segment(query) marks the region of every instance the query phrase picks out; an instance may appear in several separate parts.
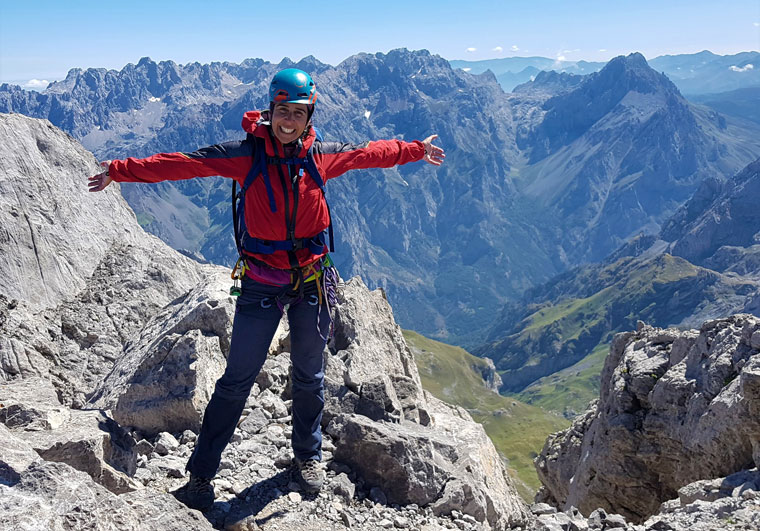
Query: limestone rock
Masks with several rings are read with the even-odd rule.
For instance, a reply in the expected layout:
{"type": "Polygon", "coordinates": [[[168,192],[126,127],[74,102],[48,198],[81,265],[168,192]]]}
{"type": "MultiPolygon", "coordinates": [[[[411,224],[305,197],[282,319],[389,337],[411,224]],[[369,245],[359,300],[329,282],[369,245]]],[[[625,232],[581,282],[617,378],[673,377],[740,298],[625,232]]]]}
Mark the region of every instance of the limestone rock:
{"type": "Polygon", "coordinates": [[[79,470],[87,473],[96,481],[117,494],[140,487],[128,477],[134,474],[136,467],[136,455],[133,439],[111,419],[102,412],[71,410],[63,407],[58,400],[51,382],[40,378],[11,381],[0,390],[0,400],[5,407],[0,407],[0,421],[13,430],[15,435],[26,442],[45,460],[64,462],[79,470]]]}
{"type": "Polygon", "coordinates": [[[514,484],[508,473],[501,457],[486,434],[481,424],[475,423],[464,409],[451,406],[426,393],[427,401],[431,408],[432,425],[455,445],[456,453],[446,455],[450,460],[450,479],[442,493],[433,505],[433,509],[436,514],[449,514],[454,509],[473,517],[479,522],[486,523],[494,530],[508,529],[520,525],[524,525],[529,519],[529,511],[516,492],[514,484]]]}
{"type": "Polygon", "coordinates": [[[17,437],[6,427],[0,423],[0,485],[13,486],[20,480],[21,475],[30,464],[41,460],[39,456],[30,445],[23,440],[17,437]]]}
{"type": "Polygon", "coordinates": [[[480,522],[487,522],[492,529],[506,529],[527,520],[527,510],[514,492],[514,487],[499,456],[480,425],[474,423],[466,412],[460,410],[453,414],[447,406],[428,395],[428,401],[435,406],[436,429],[411,423],[392,424],[385,422],[372,422],[369,418],[359,415],[337,415],[326,429],[336,440],[335,458],[352,466],[371,484],[381,488],[390,503],[426,505],[430,504],[436,514],[450,514],[454,509],[470,515],[480,522]]]}
{"type": "Polygon", "coordinates": [[[338,293],[339,300],[335,313],[335,329],[334,348],[346,367],[346,383],[349,387],[358,386],[380,375],[403,375],[413,379],[417,386],[421,388],[419,377],[413,356],[404,339],[400,328],[393,319],[390,306],[381,290],[369,291],[357,276],[348,281],[338,293]]]}
{"type": "Polygon", "coordinates": [[[335,458],[360,471],[367,481],[383,489],[391,503],[425,505],[434,501],[449,478],[443,454],[453,455],[456,450],[449,442],[413,424],[397,426],[375,422],[362,415],[337,416],[327,428],[327,432],[337,440],[335,458]]]}
{"type": "Polygon", "coordinates": [[[169,248],[159,240],[144,233],[120,193],[118,183],[95,195],[87,191],[86,178],[100,171],[93,157],[70,137],[47,122],[18,115],[0,115],[0,220],[4,229],[0,242],[0,381],[38,376],[52,380],[62,404],[79,408],[121,355],[124,343],[164,306],[199,282],[214,267],[201,265],[169,248]]]}
{"type": "Polygon", "coordinates": [[[356,413],[363,415],[373,420],[381,420],[398,421],[402,414],[402,409],[391,380],[389,376],[385,375],[379,375],[363,383],[360,389],[359,398],[356,408],[356,413]]]}
{"type": "Polygon", "coordinates": [[[163,432],[181,432],[188,429],[198,432],[202,413],[213,391],[214,382],[223,374],[225,354],[228,349],[234,305],[228,293],[228,282],[219,275],[207,279],[185,296],[156,315],[126,348],[124,357],[118,360],[111,373],[104,379],[91,400],[96,407],[112,408],[114,419],[122,425],[135,427],[148,435],[163,432]]]}
{"type": "Polygon", "coordinates": [[[47,461],[53,461],[65,463],[87,474],[104,487],[117,494],[141,488],[131,477],[135,473],[137,456],[134,440],[115,422],[100,411],[85,411],[73,410],[68,421],[56,429],[41,431],[14,431],[18,437],[28,442],[41,457],[47,461]]]}
{"type": "MultiPolygon", "coordinates": [[[[680,489],[696,481],[714,479],[743,470],[758,455],[755,449],[760,438],[760,354],[751,339],[760,328],[760,319],[749,315],[737,315],[729,318],[706,322],[699,331],[662,330],[643,325],[638,331],[616,335],[603,370],[600,400],[592,410],[575,422],[571,428],[549,439],[537,461],[537,471],[546,488],[541,497],[562,507],[577,506],[586,514],[600,507],[639,522],[656,513],[663,502],[677,497],[680,489]]],[[[685,494],[686,499],[699,499],[700,495],[685,494]]]]}
{"type": "Polygon", "coordinates": [[[62,405],[59,400],[52,384],[49,380],[38,377],[33,377],[28,379],[11,381],[4,384],[0,389],[0,422],[12,429],[23,429],[28,431],[57,429],[70,418],[70,410],[62,405]]]}
{"type": "Polygon", "coordinates": [[[3,529],[136,529],[148,531],[197,529],[212,529],[211,525],[198,512],[187,509],[169,495],[136,491],[118,497],[93,481],[88,475],[62,463],[46,462],[33,463],[22,473],[19,481],[11,488],[0,483],[0,511],[3,529]]]}
{"type": "Polygon", "coordinates": [[[57,306],[61,302],[74,296],[85,287],[85,283],[115,241],[136,243],[144,234],[131,210],[119,194],[117,186],[98,194],[88,194],[85,177],[99,172],[95,158],[80,145],[46,120],[33,120],[17,114],[0,114],[0,225],[4,228],[0,240],[0,292],[9,298],[28,301],[33,310],[57,306]]]}
{"type": "Polygon", "coordinates": [[[382,490],[390,503],[428,505],[439,515],[448,515],[457,510],[496,530],[528,521],[528,511],[517,496],[501,459],[480,425],[475,423],[466,411],[448,406],[423,391],[411,354],[380,291],[369,292],[358,279],[352,279],[340,289],[335,329],[334,354],[328,359],[326,373],[328,399],[323,424],[335,440],[334,458],[356,469],[369,485],[382,490]]]}

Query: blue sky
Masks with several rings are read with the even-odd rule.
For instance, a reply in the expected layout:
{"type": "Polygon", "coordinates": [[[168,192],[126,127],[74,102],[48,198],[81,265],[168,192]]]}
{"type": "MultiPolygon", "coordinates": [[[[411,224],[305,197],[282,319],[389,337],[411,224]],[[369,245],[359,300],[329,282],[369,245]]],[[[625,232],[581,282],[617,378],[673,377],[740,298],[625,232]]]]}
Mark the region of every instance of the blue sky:
{"type": "Polygon", "coordinates": [[[386,52],[394,48],[427,49],[446,58],[475,60],[534,55],[571,60],[602,60],[639,50],[649,59],[664,54],[694,53],[706,49],[721,55],[760,49],[760,0],[703,1],[661,0],[492,1],[476,0],[409,2],[390,0],[384,2],[338,1],[322,2],[244,1],[196,2],[131,0],[124,2],[62,0],[25,2],[17,0],[0,0],[0,82],[28,83],[32,79],[51,81],[64,78],[70,68],[102,67],[118,69],[143,57],[179,62],[239,61],[256,56],[276,63],[286,56],[296,60],[310,54],[331,65],[359,52],[386,52]]]}

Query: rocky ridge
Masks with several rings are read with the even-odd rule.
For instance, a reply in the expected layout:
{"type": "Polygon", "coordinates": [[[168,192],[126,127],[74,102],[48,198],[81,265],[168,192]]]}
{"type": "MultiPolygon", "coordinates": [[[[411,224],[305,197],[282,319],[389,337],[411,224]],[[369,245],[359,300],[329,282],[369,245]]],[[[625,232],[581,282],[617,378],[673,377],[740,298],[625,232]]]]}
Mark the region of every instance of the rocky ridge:
{"type": "MultiPolygon", "coordinates": [[[[375,531],[387,528],[501,530],[528,526],[532,518],[515,491],[502,460],[483,431],[465,411],[442,403],[423,392],[414,361],[382,291],[371,292],[356,278],[341,286],[335,321],[336,333],[326,357],[325,461],[329,479],[319,496],[304,495],[292,480],[289,438],[291,429],[287,327],[280,328],[216,478],[217,504],[206,515],[187,509],[166,493],[185,482],[184,464],[193,447],[200,419],[215,379],[223,368],[234,302],[227,292],[226,269],[197,264],[136,229],[124,231],[136,223],[114,187],[101,196],[107,216],[94,212],[104,234],[117,234],[97,253],[84,246],[75,287],[40,308],[16,292],[0,294],[0,375],[4,383],[0,392],[0,529],[15,529],[37,525],[63,529],[276,529],[284,527],[308,530],[342,527],[375,531]]],[[[6,132],[21,124],[17,137],[31,136],[28,157],[39,157],[40,136],[52,144],[52,151],[74,148],[77,143],[45,122],[12,115],[3,118],[6,132]]],[[[83,184],[95,165],[91,155],[83,154],[84,162],[73,156],[45,167],[47,178],[59,183],[71,178],[83,184]]],[[[97,238],[98,231],[83,235],[61,208],[57,218],[41,217],[35,235],[63,224],[74,241],[97,238]]],[[[3,175],[21,189],[32,180],[20,170],[3,175]]],[[[52,200],[41,193],[31,204],[41,210],[52,200]]],[[[56,251],[48,246],[39,246],[37,256],[56,251]]],[[[8,254],[28,252],[8,244],[8,254]]],[[[39,260],[43,276],[48,262],[39,260]]]]}
{"type": "Polygon", "coordinates": [[[567,430],[550,437],[535,464],[544,487],[536,499],[567,510],[576,507],[587,516],[598,508],[623,515],[632,522],[630,529],[725,529],[730,522],[738,529],[755,529],[758,524],[758,472],[760,429],[758,424],[760,343],[760,319],[749,314],[705,322],[699,330],[660,329],[641,324],[636,331],[617,335],[605,364],[600,399],[567,430]]]}

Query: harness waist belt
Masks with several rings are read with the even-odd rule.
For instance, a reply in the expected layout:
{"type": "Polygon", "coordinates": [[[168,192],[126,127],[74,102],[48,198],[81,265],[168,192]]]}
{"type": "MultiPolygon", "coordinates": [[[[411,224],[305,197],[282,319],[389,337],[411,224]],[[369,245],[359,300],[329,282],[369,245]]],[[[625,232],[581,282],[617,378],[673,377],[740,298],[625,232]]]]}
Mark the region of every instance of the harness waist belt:
{"type": "Polygon", "coordinates": [[[249,235],[244,235],[243,240],[243,250],[249,253],[266,255],[271,254],[277,251],[293,251],[303,249],[308,249],[313,255],[319,255],[324,253],[326,244],[325,231],[309,238],[299,238],[284,240],[264,240],[252,237],[249,235]]]}

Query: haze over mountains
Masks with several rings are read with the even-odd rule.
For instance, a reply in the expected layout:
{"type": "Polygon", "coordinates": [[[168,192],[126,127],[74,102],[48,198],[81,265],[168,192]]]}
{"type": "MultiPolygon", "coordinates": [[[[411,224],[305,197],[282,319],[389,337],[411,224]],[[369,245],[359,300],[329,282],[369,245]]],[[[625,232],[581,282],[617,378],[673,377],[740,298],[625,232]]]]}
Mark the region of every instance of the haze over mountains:
{"type": "MultiPolygon", "coordinates": [[[[420,165],[348,175],[331,183],[329,192],[338,240],[335,258],[344,276],[359,274],[372,286],[384,286],[403,326],[451,340],[473,341],[504,303],[570,267],[602,258],[640,232],[657,235],[663,222],[709,177],[724,180],[757,157],[759,126],[689,103],[665,76],[654,71],[639,54],[616,58],[598,72],[584,77],[542,75],[510,95],[504,92],[493,74],[472,75],[452,68],[448,61],[423,51],[395,50],[387,54],[359,54],[332,68],[310,57],[295,64],[287,60],[278,66],[254,58],[239,64],[223,63],[179,65],[145,59],[118,72],[99,69],[72,70],[67,79],[38,94],[7,85],[0,86],[0,110],[48,118],[102,158],[141,156],[160,151],[191,151],[201,146],[243,137],[238,125],[243,111],[266,106],[266,84],[275,70],[291,65],[312,72],[322,93],[315,120],[327,138],[354,141],[382,137],[422,138],[435,131],[447,153],[447,163],[438,170],[420,165]]],[[[142,225],[175,247],[197,252],[215,263],[232,264],[234,255],[229,209],[229,181],[201,179],[179,183],[121,187],[142,225]]]]}
{"type": "MultiPolygon", "coordinates": [[[[696,54],[665,55],[656,57],[648,61],[652,68],[667,75],[687,97],[698,94],[719,93],[760,85],[760,52],[754,51],[722,56],[705,50],[696,54]]],[[[578,75],[585,75],[600,70],[607,63],[601,62],[559,60],[542,57],[512,57],[500,59],[477,61],[455,60],[451,61],[452,67],[464,69],[474,74],[480,74],[489,69],[495,75],[505,90],[511,91],[518,85],[531,80],[541,71],[552,71],[578,75]]]]}

